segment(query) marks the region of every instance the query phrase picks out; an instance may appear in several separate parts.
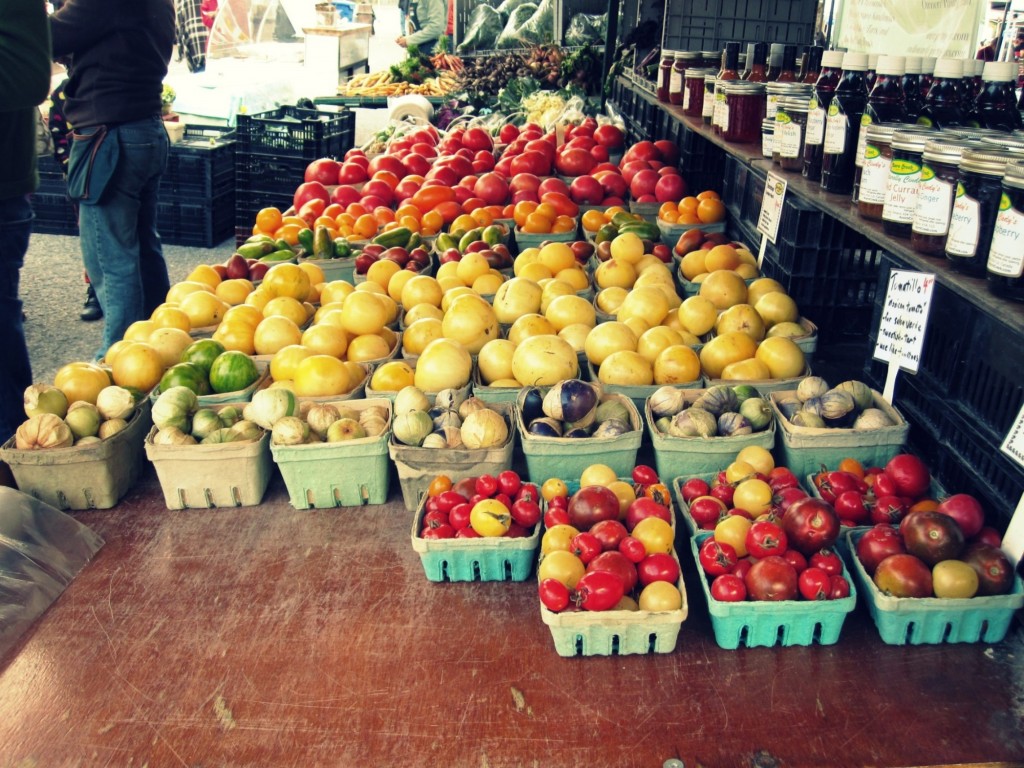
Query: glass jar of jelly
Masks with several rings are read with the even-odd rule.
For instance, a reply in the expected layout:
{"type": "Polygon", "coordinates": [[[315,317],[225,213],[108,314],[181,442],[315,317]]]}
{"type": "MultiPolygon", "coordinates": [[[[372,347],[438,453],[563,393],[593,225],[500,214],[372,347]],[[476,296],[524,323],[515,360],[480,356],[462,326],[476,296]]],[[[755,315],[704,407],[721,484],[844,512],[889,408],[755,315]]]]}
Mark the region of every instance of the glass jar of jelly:
{"type": "Polygon", "coordinates": [[[763,84],[738,81],[722,82],[720,86],[724,94],[725,106],[720,116],[722,137],[728,142],[741,143],[755,143],[759,140],[761,123],[765,116],[765,89],[763,84]]]}
{"type": "Polygon", "coordinates": [[[672,69],[669,80],[669,103],[675,106],[682,106],[684,102],[684,80],[687,69],[696,65],[700,56],[699,52],[680,51],[675,53],[672,69]]]}
{"type": "Polygon", "coordinates": [[[773,162],[778,164],[783,170],[801,172],[803,165],[803,145],[809,105],[809,96],[784,97],[779,103],[775,117],[775,133],[773,141],[773,162]]]}
{"type": "Polygon", "coordinates": [[[961,157],[965,149],[978,148],[978,142],[950,137],[941,136],[926,142],[922,156],[922,168],[911,231],[911,246],[916,252],[931,256],[943,256],[958,179],[961,157]]]}
{"type": "Polygon", "coordinates": [[[771,160],[773,156],[773,151],[775,124],[774,118],[765,118],[762,122],[761,126],[762,148],[762,157],[771,160]]]}
{"type": "Polygon", "coordinates": [[[1007,163],[1002,183],[1002,192],[987,260],[987,275],[990,291],[998,296],[1024,303],[1024,161],[1007,163]]]}
{"type": "Polygon", "coordinates": [[[858,212],[861,217],[877,221],[882,220],[882,216],[892,157],[892,138],[900,124],[890,123],[874,123],[867,126],[864,157],[860,168],[859,193],[857,201],[858,212]]]}
{"type": "Polygon", "coordinates": [[[913,130],[899,130],[894,133],[891,141],[892,157],[882,214],[883,230],[892,237],[910,238],[919,184],[922,172],[922,157],[925,145],[932,136],[932,132],[923,133],[913,130]]]}
{"type": "Polygon", "coordinates": [[[692,117],[701,117],[703,113],[705,89],[705,79],[709,74],[713,75],[715,71],[708,69],[696,67],[686,69],[683,78],[683,91],[682,108],[683,114],[692,117]]]}
{"type": "Polygon", "coordinates": [[[996,217],[1002,195],[1002,180],[1008,158],[1003,150],[991,146],[963,151],[959,169],[957,186],[944,253],[953,268],[965,274],[980,277],[986,274],[987,260],[996,217]]]}
{"type": "Polygon", "coordinates": [[[704,77],[703,84],[703,96],[701,116],[705,124],[711,125],[712,123],[715,111],[715,101],[717,77],[717,71],[707,73],[704,77]]]}
{"type": "Polygon", "coordinates": [[[658,81],[656,92],[657,100],[661,103],[669,103],[669,93],[670,81],[676,52],[668,50],[664,50],[660,61],[658,81]]]}

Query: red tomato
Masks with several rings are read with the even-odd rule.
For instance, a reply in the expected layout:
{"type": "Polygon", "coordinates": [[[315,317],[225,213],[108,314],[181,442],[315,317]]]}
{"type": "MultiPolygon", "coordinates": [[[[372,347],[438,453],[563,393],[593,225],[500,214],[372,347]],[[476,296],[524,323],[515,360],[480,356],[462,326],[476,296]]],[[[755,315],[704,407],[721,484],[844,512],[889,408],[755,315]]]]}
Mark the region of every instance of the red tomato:
{"type": "Polygon", "coordinates": [[[576,586],[580,604],[585,610],[598,611],[610,610],[620,601],[625,593],[624,585],[620,577],[613,573],[605,571],[589,571],[580,578],[576,586]]]}
{"type": "Polygon", "coordinates": [[[798,584],[801,595],[808,600],[828,600],[831,589],[831,576],[822,569],[815,567],[809,567],[799,574],[798,584]]]}
{"type": "Polygon", "coordinates": [[[512,470],[505,470],[498,474],[497,478],[501,492],[502,492],[515,499],[518,492],[522,486],[521,479],[518,473],[512,470]]]}
{"type": "Polygon", "coordinates": [[[589,531],[592,534],[599,540],[604,551],[608,551],[618,549],[621,541],[627,537],[628,533],[624,525],[617,520],[605,520],[595,524],[589,531]]]}
{"type": "Polygon", "coordinates": [[[644,586],[656,581],[663,581],[674,584],[678,581],[680,574],[679,564],[672,555],[665,553],[657,553],[646,556],[636,567],[640,584],[644,586]]]}
{"type": "Polygon", "coordinates": [[[586,565],[602,552],[602,545],[600,540],[595,536],[588,532],[582,532],[573,537],[570,543],[570,551],[578,557],[586,565]]]}
{"type": "Polygon", "coordinates": [[[632,472],[632,478],[635,483],[646,486],[660,482],[657,472],[651,467],[644,465],[637,465],[632,472]]]}
{"type": "Polygon", "coordinates": [[[610,150],[620,150],[624,145],[624,134],[618,127],[612,124],[604,124],[598,126],[593,133],[593,137],[597,143],[605,147],[610,150]]]}
{"type": "Polygon", "coordinates": [[[710,537],[699,547],[698,558],[703,570],[710,575],[715,576],[731,572],[736,565],[738,560],[737,553],[734,547],[727,543],[717,541],[714,537],[710,537]]]}
{"type": "MultiPolygon", "coordinates": [[[[551,506],[544,512],[543,519],[545,528],[551,528],[557,525],[569,525],[570,522],[567,510],[560,507],[551,506]]],[[[515,501],[514,505],[521,503],[515,501]]]]}
{"type": "Polygon", "coordinates": [[[897,597],[933,597],[931,569],[921,560],[910,554],[895,554],[886,558],[878,565],[873,578],[876,585],[882,592],[897,597]]]}
{"type": "Polygon", "coordinates": [[[843,566],[842,561],[838,554],[833,551],[827,550],[822,550],[813,554],[810,558],[808,567],[820,569],[830,576],[842,575],[843,571],[843,566]]]}
{"type": "Polygon", "coordinates": [[[774,523],[765,521],[759,521],[752,524],[746,534],[746,545],[748,553],[754,557],[761,558],[773,555],[783,555],[788,548],[788,541],[785,533],[780,526],[774,523]]]}
{"type": "Polygon", "coordinates": [[[538,586],[539,596],[542,603],[547,609],[555,612],[559,612],[565,609],[569,605],[570,596],[568,588],[559,581],[553,578],[546,578],[541,581],[538,586]]]}
{"type": "Polygon", "coordinates": [[[618,551],[608,551],[600,554],[587,565],[587,571],[605,571],[613,574],[620,579],[624,587],[624,593],[632,592],[637,582],[636,566],[618,551]]]}
{"type": "Polygon", "coordinates": [[[844,576],[837,575],[830,577],[830,587],[828,599],[832,600],[844,598],[850,596],[850,585],[848,581],[844,576]]]}
{"type": "Polygon", "coordinates": [[[449,525],[446,524],[435,527],[424,528],[420,536],[425,539],[449,539],[455,537],[455,530],[449,525]]]}
{"type": "Polygon", "coordinates": [[[731,574],[724,574],[716,577],[712,583],[710,589],[712,597],[716,600],[723,602],[741,602],[747,599],[747,590],[743,579],[739,576],[731,574]]]}
{"type": "Polygon", "coordinates": [[[627,536],[619,542],[618,551],[624,555],[629,561],[635,564],[639,563],[647,556],[646,549],[643,543],[631,536],[627,536]]]}
{"type": "Polygon", "coordinates": [[[791,546],[808,556],[821,549],[831,547],[838,538],[840,527],[838,518],[832,506],[821,499],[807,498],[795,502],[786,512],[783,518],[783,527],[791,546]]]}
{"type": "Polygon", "coordinates": [[[684,501],[689,504],[695,499],[700,497],[709,495],[711,490],[710,486],[705,480],[698,478],[691,478],[684,483],[681,487],[681,493],[684,501]]]}
{"type": "Polygon", "coordinates": [[[894,495],[878,495],[870,511],[870,518],[873,524],[899,524],[907,514],[907,508],[902,498],[894,495]]]}
{"type": "Polygon", "coordinates": [[[835,511],[841,520],[850,521],[855,524],[866,522],[870,517],[870,513],[865,503],[865,498],[863,494],[855,489],[841,493],[837,496],[834,502],[835,511]]]}
{"type": "Polygon", "coordinates": [[[795,569],[783,558],[776,556],[769,556],[754,563],[744,578],[748,593],[753,600],[774,601],[794,600],[798,592],[798,576],[795,569]]]}
{"type": "Polygon", "coordinates": [[[798,574],[800,573],[808,567],[808,563],[806,557],[801,553],[792,549],[788,549],[783,553],[782,557],[794,567],[798,574]]]}
{"type": "Polygon", "coordinates": [[[952,518],[958,523],[966,539],[971,539],[979,533],[984,525],[985,519],[984,509],[978,500],[969,494],[955,494],[940,502],[936,511],[952,518]]]}
{"type": "Polygon", "coordinates": [[[467,502],[462,502],[453,507],[449,514],[449,522],[457,531],[467,527],[469,523],[472,505],[467,502]]]}
{"type": "Polygon", "coordinates": [[[875,526],[860,537],[856,545],[856,553],[867,573],[873,576],[879,563],[887,557],[893,554],[907,553],[902,538],[897,529],[889,525],[881,524],[875,526]]]}
{"type": "Polygon", "coordinates": [[[449,525],[450,521],[449,514],[438,510],[437,511],[427,512],[423,518],[423,528],[435,528],[444,525],[449,525]]]}
{"type": "Polygon", "coordinates": [[[885,466],[885,474],[893,480],[897,495],[905,496],[916,499],[922,496],[928,491],[930,484],[930,473],[927,467],[921,459],[911,454],[899,454],[891,459],[885,466]]]}

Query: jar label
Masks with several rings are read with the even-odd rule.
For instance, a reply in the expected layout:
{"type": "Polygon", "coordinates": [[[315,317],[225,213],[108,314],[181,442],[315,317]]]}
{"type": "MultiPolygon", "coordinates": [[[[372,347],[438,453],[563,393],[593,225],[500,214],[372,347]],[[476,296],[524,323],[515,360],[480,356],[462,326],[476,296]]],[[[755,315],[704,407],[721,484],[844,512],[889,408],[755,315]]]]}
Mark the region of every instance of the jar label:
{"type": "Polygon", "coordinates": [[[838,113],[832,114],[835,105],[829,107],[829,115],[826,121],[826,126],[824,138],[824,152],[827,154],[842,154],[845,148],[848,124],[847,115],[838,113]]]}
{"type": "Polygon", "coordinates": [[[775,116],[775,122],[777,127],[781,125],[786,125],[791,123],[792,121],[789,115],[784,111],[780,109],[776,111],[775,116]]]}
{"type": "Polygon", "coordinates": [[[913,232],[924,235],[944,236],[948,233],[954,188],[952,184],[937,177],[929,167],[925,166],[922,172],[922,180],[919,185],[912,226],[913,232]],[[925,173],[929,174],[926,181],[925,173]]]}
{"type": "Polygon", "coordinates": [[[714,113],[715,101],[713,97],[713,92],[705,91],[705,96],[702,103],[702,117],[712,117],[714,113]]]}
{"type": "Polygon", "coordinates": [[[980,234],[980,204],[977,200],[962,193],[962,185],[958,185],[958,190],[950,218],[949,230],[946,243],[946,252],[954,256],[971,257],[975,256],[980,234]]]}
{"type": "Polygon", "coordinates": [[[679,93],[682,89],[683,77],[683,73],[677,70],[673,69],[669,81],[669,89],[670,93],[679,93]]]}
{"type": "Polygon", "coordinates": [[[863,166],[865,152],[867,144],[867,133],[868,127],[871,123],[870,117],[865,114],[862,118],[858,134],[858,139],[855,158],[855,165],[859,167],[863,166]]]}
{"type": "Polygon", "coordinates": [[[771,158],[773,153],[774,141],[774,137],[773,133],[763,132],[762,135],[762,156],[766,158],[771,158]]]}
{"type": "Polygon", "coordinates": [[[857,202],[872,205],[881,205],[885,203],[886,193],[890,172],[890,158],[882,155],[873,145],[869,145],[862,170],[857,202]]]}
{"type": "Polygon", "coordinates": [[[1006,209],[1001,205],[996,220],[988,258],[987,269],[989,273],[1012,278],[1020,278],[1024,272],[1024,212],[1018,211],[1009,206],[1009,198],[1004,194],[1003,199],[1007,204],[1006,209]]]}
{"type": "Polygon", "coordinates": [[[805,143],[809,145],[818,145],[822,144],[825,130],[825,109],[815,106],[809,110],[807,118],[805,143]]]}
{"type": "Polygon", "coordinates": [[[796,158],[802,156],[801,136],[802,132],[800,125],[792,122],[788,122],[780,126],[777,123],[776,132],[776,136],[779,137],[779,151],[780,157],[787,158],[796,158]]]}
{"type": "Polygon", "coordinates": [[[773,119],[777,112],[778,108],[779,96],[772,94],[768,94],[766,101],[766,119],[773,119]]]}
{"type": "Polygon", "coordinates": [[[721,106],[719,119],[720,119],[719,125],[723,133],[729,130],[730,120],[730,109],[728,103],[724,102],[721,106]]]}
{"type": "Polygon", "coordinates": [[[889,178],[887,182],[883,212],[882,216],[884,220],[900,223],[910,224],[913,220],[921,172],[920,165],[907,160],[895,159],[891,161],[889,178]]]}
{"type": "Polygon", "coordinates": [[[691,93],[692,89],[688,85],[683,88],[683,98],[682,107],[684,111],[689,109],[691,97],[691,93]]]}

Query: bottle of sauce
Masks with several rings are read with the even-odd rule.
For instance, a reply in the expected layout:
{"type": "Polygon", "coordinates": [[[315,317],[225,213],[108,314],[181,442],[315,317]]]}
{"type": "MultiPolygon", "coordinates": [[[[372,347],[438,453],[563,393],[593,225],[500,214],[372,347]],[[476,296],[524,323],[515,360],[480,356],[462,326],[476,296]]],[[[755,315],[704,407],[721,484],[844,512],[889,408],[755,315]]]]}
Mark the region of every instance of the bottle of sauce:
{"type": "Polygon", "coordinates": [[[877,64],[880,54],[873,53],[868,55],[868,67],[865,74],[866,86],[869,93],[873,87],[876,77],[876,72],[877,64]]]}
{"type": "Polygon", "coordinates": [[[867,105],[866,73],[868,66],[867,54],[847,51],[843,58],[843,70],[827,112],[824,138],[821,183],[823,189],[827,192],[849,195],[853,188],[858,133],[862,115],[867,105]]]}
{"type": "Polygon", "coordinates": [[[921,91],[921,95],[922,102],[926,97],[928,92],[933,82],[933,75],[937,62],[937,57],[926,56],[922,58],[921,91]]]}
{"type": "MultiPolygon", "coordinates": [[[[907,119],[904,94],[902,88],[902,79],[905,72],[905,62],[902,56],[880,55],[876,64],[876,76],[874,84],[869,93],[866,107],[863,113],[858,134],[855,163],[855,177],[859,179],[859,171],[863,165],[868,125],[881,122],[904,123],[907,119]]],[[[858,184],[855,179],[853,190],[853,196],[855,203],[857,199],[858,184]]]]}
{"type": "Polygon", "coordinates": [[[905,71],[902,81],[902,88],[905,100],[907,122],[915,123],[923,108],[924,100],[921,89],[922,65],[922,58],[918,56],[908,56],[905,60],[905,71]]]}
{"type": "Polygon", "coordinates": [[[983,86],[976,98],[969,122],[975,121],[983,128],[1010,132],[1024,127],[1016,101],[1015,84],[1017,73],[1017,63],[1013,61],[984,62],[983,86]]]}
{"type": "Polygon", "coordinates": [[[748,49],[748,62],[750,66],[744,79],[750,82],[758,82],[762,83],[767,82],[767,74],[766,63],[768,52],[768,45],[762,42],[752,44],[748,49]]]}
{"type": "Polygon", "coordinates": [[[1002,184],[1003,188],[1002,201],[999,208],[987,261],[987,274],[989,289],[997,296],[1024,303],[1024,225],[1024,160],[1007,164],[1002,184]]]}
{"type": "Polygon", "coordinates": [[[782,61],[780,67],[778,76],[775,78],[775,82],[792,82],[796,81],[796,65],[797,45],[787,44],[783,46],[782,61]]]}
{"type": "Polygon", "coordinates": [[[826,114],[842,73],[843,51],[823,51],[821,71],[814,85],[814,92],[809,104],[805,140],[804,162],[802,175],[812,181],[820,181],[822,164],[826,114]]]}
{"type": "Polygon", "coordinates": [[[823,46],[811,46],[806,50],[802,72],[801,82],[814,85],[817,81],[822,67],[822,61],[824,50],[823,46]]]}
{"type": "Polygon", "coordinates": [[[753,52],[755,43],[748,43],[744,52],[741,56],[742,64],[739,79],[744,80],[748,79],[753,61],[753,52]]]}
{"type": "Polygon", "coordinates": [[[940,58],[937,62],[934,72],[933,81],[925,99],[925,103],[917,120],[918,124],[935,127],[939,129],[964,125],[964,113],[962,107],[961,84],[962,65],[960,59],[940,58]]]}
{"type": "Polygon", "coordinates": [[[718,72],[716,79],[715,104],[712,120],[712,126],[715,133],[720,135],[728,120],[726,96],[725,91],[721,87],[722,83],[739,79],[738,61],[740,44],[736,42],[727,42],[724,47],[721,58],[721,68],[718,72]]]}
{"type": "Polygon", "coordinates": [[[778,79],[781,69],[784,44],[772,43],[769,51],[768,68],[766,74],[767,82],[774,82],[778,79]]]}

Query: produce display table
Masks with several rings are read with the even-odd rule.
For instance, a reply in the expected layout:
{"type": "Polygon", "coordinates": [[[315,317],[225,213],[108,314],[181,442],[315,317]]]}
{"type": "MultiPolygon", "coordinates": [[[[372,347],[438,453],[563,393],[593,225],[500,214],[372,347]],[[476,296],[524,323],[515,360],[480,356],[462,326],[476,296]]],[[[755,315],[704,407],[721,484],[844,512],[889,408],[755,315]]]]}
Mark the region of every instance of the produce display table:
{"type": "Polygon", "coordinates": [[[410,518],[395,482],[387,505],[299,512],[289,506],[281,477],[273,480],[262,505],[251,508],[167,511],[152,469],[115,509],[75,514],[107,539],[105,546],[0,665],[0,740],[4,765],[112,764],[263,766],[658,766],[667,765],[777,766],[975,764],[1008,765],[1024,756],[1022,706],[1024,635],[1018,623],[1000,645],[885,646],[862,603],[847,620],[837,645],[725,651],[716,646],[692,560],[683,558],[690,608],[674,652],[663,655],[564,659],[556,654],[548,628],[541,622],[535,583],[430,584],[409,541],[410,518]]]}

